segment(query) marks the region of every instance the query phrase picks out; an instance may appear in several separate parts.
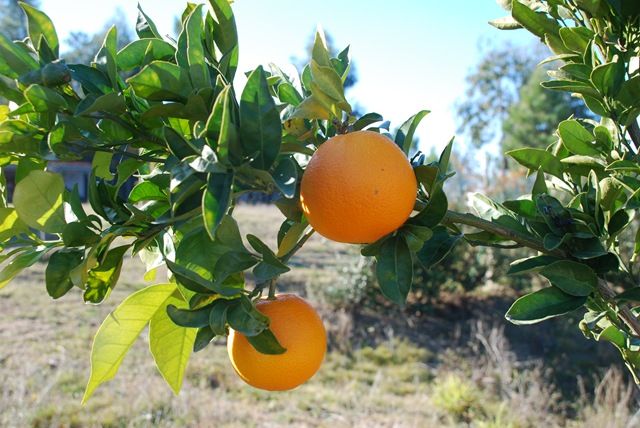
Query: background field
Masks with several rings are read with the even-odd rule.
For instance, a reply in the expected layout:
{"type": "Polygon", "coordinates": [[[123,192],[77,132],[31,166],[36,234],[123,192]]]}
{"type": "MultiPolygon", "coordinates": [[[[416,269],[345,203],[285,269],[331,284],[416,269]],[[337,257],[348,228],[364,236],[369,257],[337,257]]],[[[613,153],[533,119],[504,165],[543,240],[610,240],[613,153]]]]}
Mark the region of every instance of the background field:
{"type": "MultiPolygon", "coordinates": [[[[0,292],[0,427],[161,426],[243,426],[421,427],[430,426],[524,427],[556,426],[593,427],[640,426],[633,414],[637,408],[637,390],[611,350],[582,338],[576,328],[563,322],[516,328],[507,325],[501,316],[515,294],[497,284],[478,286],[471,292],[442,292],[427,302],[417,292],[404,310],[382,301],[355,246],[338,245],[315,236],[295,260],[296,269],[282,278],[279,288],[303,294],[321,311],[329,333],[330,352],[319,373],[308,383],[289,393],[267,393],[252,389],[237,378],[227,359],[223,339],[192,357],[180,397],[174,397],[154,368],[144,333],[129,354],[115,380],[103,386],[84,408],[79,405],[87,377],[91,339],[103,318],[127,294],[143,285],[141,262],[128,259],[119,284],[108,302],[98,307],[82,305],[80,292],[73,292],[53,304],[43,291],[43,265],[35,266],[0,292]]],[[[253,233],[273,243],[281,215],[273,207],[243,205],[236,209],[243,233],[253,233]]]]}

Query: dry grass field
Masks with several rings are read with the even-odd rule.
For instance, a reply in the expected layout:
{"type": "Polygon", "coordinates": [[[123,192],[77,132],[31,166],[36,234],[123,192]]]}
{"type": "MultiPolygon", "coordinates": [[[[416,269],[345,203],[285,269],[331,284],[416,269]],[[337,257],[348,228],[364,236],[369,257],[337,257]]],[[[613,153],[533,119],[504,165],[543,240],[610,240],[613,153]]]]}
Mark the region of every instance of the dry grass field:
{"type": "MultiPolygon", "coordinates": [[[[632,418],[638,406],[636,390],[619,366],[599,370],[575,381],[575,393],[562,396],[543,360],[519,355],[506,336],[501,314],[486,319],[430,320],[431,330],[417,324],[400,309],[386,306],[365,313],[349,308],[336,309],[335,296],[340,295],[341,277],[358,265],[358,248],[334,244],[315,236],[293,261],[297,268],[282,278],[281,288],[304,294],[322,313],[330,335],[331,350],[319,373],[310,382],[291,392],[269,393],[251,389],[234,375],[223,340],[192,356],[181,395],[174,397],[154,368],[144,333],[128,355],[114,381],[102,386],[84,408],[79,404],[88,376],[91,339],[102,320],[128,293],[143,286],[141,263],[128,259],[120,281],[109,300],[99,307],[82,304],[80,292],[74,292],[53,303],[44,291],[43,264],[33,267],[0,292],[0,427],[150,427],[265,427],[290,426],[363,427],[432,427],[449,426],[494,427],[640,427],[640,421],[632,418]]],[[[268,206],[239,206],[236,211],[243,233],[254,233],[273,245],[280,220],[278,211],[268,206]]]]}

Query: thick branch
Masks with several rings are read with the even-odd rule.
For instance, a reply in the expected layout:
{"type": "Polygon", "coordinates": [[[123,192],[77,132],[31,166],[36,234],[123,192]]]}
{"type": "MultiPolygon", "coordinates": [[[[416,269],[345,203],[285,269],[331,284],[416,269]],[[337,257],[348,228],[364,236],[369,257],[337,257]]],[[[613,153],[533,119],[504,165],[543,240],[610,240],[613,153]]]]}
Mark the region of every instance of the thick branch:
{"type": "MultiPolygon", "coordinates": [[[[448,211],[442,223],[446,225],[463,224],[504,237],[521,245],[543,253],[564,258],[568,257],[563,251],[558,249],[551,251],[545,249],[543,244],[540,240],[527,236],[503,226],[480,218],[471,214],[465,214],[452,211],[448,211]]],[[[616,293],[605,280],[599,279],[598,287],[598,291],[606,302],[616,304],[619,309],[619,316],[630,329],[634,335],[640,337],[640,321],[632,312],[628,305],[615,302],[616,293]]]]}
{"type": "MultiPolygon", "coordinates": [[[[640,323],[638,319],[631,310],[627,304],[618,304],[620,318],[624,321],[631,330],[634,335],[640,337],[640,323]]],[[[606,302],[613,302],[615,298],[616,294],[606,281],[599,279],[598,286],[598,290],[606,302]]]]}
{"type": "Polygon", "coordinates": [[[545,249],[543,244],[540,240],[536,239],[490,221],[485,220],[469,213],[464,214],[449,210],[442,222],[444,225],[461,224],[471,226],[484,231],[490,232],[508,239],[521,245],[547,254],[555,255],[559,257],[565,257],[564,251],[559,250],[549,251],[545,249]]]}

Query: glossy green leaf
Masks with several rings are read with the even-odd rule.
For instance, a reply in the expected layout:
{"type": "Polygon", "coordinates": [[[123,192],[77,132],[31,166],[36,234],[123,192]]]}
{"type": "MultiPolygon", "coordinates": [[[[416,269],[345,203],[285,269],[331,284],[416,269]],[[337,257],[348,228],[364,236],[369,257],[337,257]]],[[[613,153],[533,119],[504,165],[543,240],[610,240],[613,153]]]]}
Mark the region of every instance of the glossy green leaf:
{"type": "Polygon", "coordinates": [[[530,148],[524,148],[520,149],[517,149],[506,152],[505,154],[513,158],[515,161],[529,169],[535,171],[539,169],[554,176],[561,178],[564,170],[564,165],[552,154],[542,149],[530,148]]]}
{"type": "Polygon", "coordinates": [[[5,207],[0,207],[0,242],[3,242],[21,233],[28,232],[28,226],[23,221],[19,219],[17,211],[13,208],[5,207]]]}
{"type": "Polygon", "coordinates": [[[54,26],[50,18],[43,12],[24,2],[19,2],[20,6],[24,11],[27,17],[27,20],[29,36],[34,47],[38,47],[40,43],[40,39],[43,38],[56,57],[59,55],[59,40],[54,26]]]}
{"type": "Polygon", "coordinates": [[[169,43],[157,38],[142,38],[132,42],[123,48],[118,52],[116,57],[118,66],[122,71],[127,71],[147,65],[147,61],[154,61],[158,60],[165,61],[169,60],[175,56],[175,47],[169,43]]]}
{"type": "Polygon", "coordinates": [[[188,72],[176,65],[165,61],[153,61],[139,72],[127,80],[138,96],[154,101],[185,101],[193,89],[189,77],[188,72]]]}
{"type": "Polygon", "coordinates": [[[273,179],[276,185],[285,198],[293,198],[295,195],[298,182],[299,166],[293,157],[286,156],[280,158],[272,173],[273,179]]]}
{"type": "Polygon", "coordinates": [[[107,76],[111,85],[114,90],[118,90],[119,86],[119,80],[117,62],[116,58],[117,52],[117,28],[113,25],[108,31],[103,42],[102,46],[96,55],[95,60],[92,64],[93,65],[107,76]]]}
{"type": "Polygon", "coordinates": [[[207,186],[203,195],[202,204],[203,217],[205,228],[211,239],[215,239],[215,232],[227,211],[231,202],[231,198],[234,175],[232,171],[228,173],[211,173],[208,177],[207,186]]]}
{"type": "Polygon", "coordinates": [[[140,39],[147,38],[152,38],[163,39],[155,24],[146,14],[138,3],[138,16],[136,22],[136,32],[140,39]]]}
{"type": "Polygon", "coordinates": [[[191,310],[187,308],[186,304],[172,302],[166,306],[166,312],[171,321],[180,327],[193,328],[201,328],[209,325],[209,320],[210,312],[212,307],[209,305],[202,308],[191,310]]]}
{"type": "Polygon", "coordinates": [[[427,270],[439,263],[447,256],[456,244],[462,237],[462,235],[450,235],[446,228],[442,226],[437,226],[432,229],[433,234],[431,238],[427,240],[421,249],[416,254],[418,260],[422,265],[427,270]]]}
{"type": "Polygon", "coordinates": [[[39,68],[39,63],[31,56],[26,48],[18,44],[11,42],[4,34],[0,33],[0,74],[12,79],[17,79],[19,77],[39,68]]]}
{"type": "Polygon", "coordinates": [[[198,352],[202,350],[214,339],[216,335],[209,326],[207,326],[197,330],[197,333],[194,341],[193,348],[193,352],[198,352]]]}
{"type": "Polygon", "coordinates": [[[25,90],[24,95],[27,100],[33,107],[34,111],[39,112],[57,111],[68,108],[66,100],[56,91],[50,88],[36,84],[30,86],[25,90]]]}
{"type": "Polygon", "coordinates": [[[395,143],[408,155],[413,145],[413,140],[415,132],[422,119],[431,112],[428,110],[422,110],[405,121],[397,131],[395,137],[395,143]]]}
{"type": "Polygon", "coordinates": [[[256,336],[268,328],[269,321],[267,317],[256,309],[248,298],[243,296],[237,304],[229,307],[226,318],[229,325],[232,329],[245,335],[246,336],[256,336]]]}
{"type": "Polygon", "coordinates": [[[91,374],[81,403],[86,403],[98,386],[112,379],[116,374],[120,365],[126,354],[137,338],[158,310],[162,310],[176,289],[175,284],[161,284],[148,287],[131,294],[113,311],[107,317],[98,330],[94,339],[91,354],[91,374]]]}
{"type": "Polygon", "coordinates": [[[253,336],[248,336],[246,337],[248,341],[258,352],[269,355],[277,355],[285,353],[286,349],[279,343],[276,337],[271,330],[267,328],[257,335],[253,336]]]}
{"type": "Polygon", "coordinates": [[[218,260],[214,268],[215,284],[222,284],[230,275],[241,272],[252,267],[258,263],[258,259],[253,255],[244,251],[230,251],[223,254],[218,260]]]}
{"type": "Polygon", "coordinates": [[[594,135],[587,131],[577,120],[565,120],[559,124],[558,130],[564,146],[571,152],[577,155],[594,156],[600,155],[600,153],[592,143],[595,139],[594,135]]]}
{"type": "Polygon", "coordinates": [[[550,34],[554,35],[558,33],[560,26],[554,19],[547,17],[545,13],[532,11],[527,5],[520,2],[520,0],[514,0],[512,3],[512,15],[515,20],[525,28],[538,37],[543,38],[545,34],[550,34]]]}
{"type": "Polygon", "coordinates": [[[45,273],[45,280],[47,292],[52,298],[56,299],[65,295],[74,285],[71,279],[71,271],[78,266],[82,262],[84,255],[84,251],[75,249],[66,249],[55,252],[50,256],[45,273]]]}
{"type": "Polygon", "coordinates": [[[62,176],[49,172],[34,170],[16,185],[13,201],[20,220],[32,228],[50,233],[61,233],[66,224],[63,207],[64,182],[62,176]]]}
{"type": "Polygon", "coordinates": [[[515,275],[536,272],[553,263],[560,260],[556,257],[545,255],[541,255],[517,260],[511,263],[509,268],[507,272],[508,275],[515,275]]]}
{"type": "Polygon", "coordinates": [[[567,294],[555,287],[548,287],[526,295],[516,300],[507,312],[505,316],[507,320],[515,324],[523,325],[536,323],[544,320],[562,315],[580,308],[586,301],[586,297],[578,297],[567,294]]]}
{"type": "Polygon", "coordinates": [[[84,297],[85,302],[96,304],[100,303],[108,297],[118,281],[122,268],[124,255],[131,245],[123,245],[109,250],[99,264],[88,272],[88,277],[84,297]]]}
{"type": "Polygon", "coordinates": [[[598,279],[594,271],[584,264],[568,260],[561,260],[548,265],[542,268],[539,273],[548,279],[552,284],[568,294],[574,296],[587,296],[594,292],[597,286],[598,279]]]}
{"type": "Polygon", "coordinates": [[[46,252],[46,248],[40,246],[35,248],[24,251],[16,256],[6,265],[0,271],[0,290],[4,287],[17,275],[26,268],[31,266],[41,259],[46,252]]]}
{"type": "Polygon", "coordinates": [[[275,162],[280,150],[282,127],[278,111],[270,94],[266,77],[262,67],[258,67],[250,74],[246,85],[242,93],[240,105],[240,116],[241,122],[240,135],[245,154],[252,158],[251,165],[260,169],[267,169],[275,162]]]}
{"type": "Polygon", "coordinates": [[[376,274],[381,291],[387,298],[400,305],[404,305],[408,294],[411,288],[413,277],[413,263],[411,253],[407,244],[401,236],[397,236],[387,240],[383,243],[377,256],[376,274]]]}
{"type": "Polygon", "coordinates": [[[622,61],[616,61],[602,64],[594,68],[591,74],[591,80],[594,86],[602,95],[614,97],[618,94],[625,79],[626,72],[625,67],[625,63],[622,61]]]}

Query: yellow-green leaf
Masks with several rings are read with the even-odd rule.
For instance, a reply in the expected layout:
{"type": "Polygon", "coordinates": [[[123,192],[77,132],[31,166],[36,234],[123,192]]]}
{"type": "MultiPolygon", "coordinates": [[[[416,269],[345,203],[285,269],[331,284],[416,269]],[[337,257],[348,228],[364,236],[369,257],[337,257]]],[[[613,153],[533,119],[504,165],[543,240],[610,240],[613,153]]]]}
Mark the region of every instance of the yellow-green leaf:
{"type": "Polygon", "coordinates": [[[177,291],[173,293],[151,319],[149,336],[151,352],[160,373],[177,396],[181,388],[186,367],[193,348],[197,332],[197,328],[187,328],[176,325],[168,316],[166,306],[171,304],[179,308],[187,309],[188,305],[177,291]]]}
{"type": "Polygon", "coordinates": [[[63,195],[65,188],[62,176],[47,171],[33,170],[16,185],[13,201],[19,218],[30,227],[50,233],[61,233],[66,223],[63,208],[63,195]]]}
{"type": "Polygon", "coordinates": [[[119,367],[127,352],[145,327],[159,310],[164,310],[168,300],[176,290],[176,284],[161,284],[151,286],[138,291],[128,297],[113,311],[109,314],[100,327],[94,339],[91,355],[91,373],[82,402],[84,405],[98,386],[112,379],[116,374],[119,367]]]}

